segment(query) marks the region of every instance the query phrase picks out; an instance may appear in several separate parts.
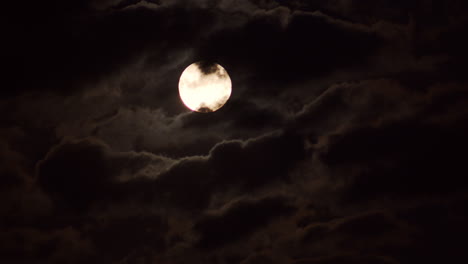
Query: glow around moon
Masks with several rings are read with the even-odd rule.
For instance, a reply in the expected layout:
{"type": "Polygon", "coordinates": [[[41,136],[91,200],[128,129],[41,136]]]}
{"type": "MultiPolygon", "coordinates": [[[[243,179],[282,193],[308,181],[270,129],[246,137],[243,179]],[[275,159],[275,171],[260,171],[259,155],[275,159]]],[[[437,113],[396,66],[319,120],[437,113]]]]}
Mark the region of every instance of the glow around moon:
{"type": "Polygon", "coordinates": [[[214,63],[196,62],[187,67],[182,74],[179,81],[179,94],[184,104],[191,110],[199,112],[214,112],[223,106],[228,100],[231,94],[232,88],[231,80],[227,72],[221,65],[214,63]]]}

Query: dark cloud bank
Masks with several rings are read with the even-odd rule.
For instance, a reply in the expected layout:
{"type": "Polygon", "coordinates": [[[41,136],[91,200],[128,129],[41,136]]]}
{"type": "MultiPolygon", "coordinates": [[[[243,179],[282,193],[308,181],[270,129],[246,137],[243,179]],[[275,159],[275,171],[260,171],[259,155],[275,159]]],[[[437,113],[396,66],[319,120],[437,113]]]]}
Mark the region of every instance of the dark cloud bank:
{"type": "Polygon", "coordinates": [[[144,1],[92,0],[84,1],[9,1],[3,4],[0,18],[2,33],[1,51],[0,200],[0,263],[259,263],[331,264],[336,263],[466,263],[467,203],[468,94],[467,89],[467,4],[463,1],[418,0],[414,1],[336,1],[210,0],[144,1]],[[226,68],[233,81],[233,95],[227,104],[217,112],[206,114],[188,112],[178,98],[177,81],[184,68],[196,61],[216,61],[226,68]]]}

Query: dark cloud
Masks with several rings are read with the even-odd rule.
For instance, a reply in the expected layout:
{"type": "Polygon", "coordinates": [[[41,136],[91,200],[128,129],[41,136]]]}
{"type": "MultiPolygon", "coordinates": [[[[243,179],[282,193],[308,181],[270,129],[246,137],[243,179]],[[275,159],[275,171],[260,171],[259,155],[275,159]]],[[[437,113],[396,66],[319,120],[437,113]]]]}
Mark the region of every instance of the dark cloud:
{"type": "Polygon", "coordinates": [[[81,141],[63,143],[50,152],[45,160],[41,162],[38,168],[38,180],[41,187],[48,193],[52,195],[59,204],[63,202],[77,209],[85,209],[97,201],[113,201],[131,196],[138,197],[145,200],[149,198],[167,202],[189,210],[196,210],[207,206],[213,194],[229,189],[234,190],[253,190],[279,181],[288,182],[288,169],[296,162],[304,157],[303,143],[299,136],[282,133],[276,133],[245,142],[239,141],[230,141],[218,144],[210,152],[208,156],[185,158],[178,161],[150,154],[122,153],[111,151],[108,146],[101,142],[89,139],[81,141]],[[288,154],[288,159],[284,159],[284,154],[288,154]],[[82,194],[86,189],[86,195],[82,194]]]}
{"type": "Polygon", "coordinates": [[[5,157],[1,164],[0,168],[0,179],[2,183],[0,186],[1,189],[8,189],[13,188],[24,185],[27,176],[21,164],[24,159],[20,154],[11,150],[5,143],[1,142],[0,149],[0,155],[5,157]]]}
{"type": "Polygon", "coordinates": [[[151,10],[145,8],[127,9],[118,12],[106,11],[90,11],[87,3],[80,1],[74,3],[60,4],[55,1],[48,1],[44,4],[38,4],[33,1],[30,6],[16,6],[6,9],[17,23],[12,23],[10,39],[17,39],[12,43],[21,43],[22,46],[11,45],[3,48],[15,51],[4,55],[2,71],[6,72],[7,94],[14,94],[26,90],[38,90],[51,89],[59,93],[68,94],[74,90],[81,90],[85,84],[92,84],[97,82],[135,61],[143,56],[142,50],[148,51],[150,55],[152,50],[157,50],[163,54],[168,54],[170,50],[184,47],[200,33],[204,26],[213,23],[213,14],[203,10],[193,12],[180,8],[167,8],[151,10]],[[39,22],[32,23],[31,17],[37,17],[39,22]],[[25,31],[31,34],[18,34],[25,31]],[[189,23],[196,20],[198,23],[189,23]],[[170,42],[165,42],[170,38],[170,42]]]}
{"type": "Polygon", "coordinates": [[[334,232],[342,233],[350,235],[356,235],[361,237],[370,236],[381,236],[385,232],[391,232],[396,226],[395,222],[382,212],[378,212],[353,218],[341,224],[335,228],[334,232]]]}
{"type": "Polygon", "coordinates": [[[304,157],[303,142],[299,136],[282,133],[276,133],[245,142],[239,141],[233,141],[223,142],[215,146],[207,157],[199,157],[183,159],[159,177],[156,183],[156,190],[161,193],[163,198],[176,205],[191,211],[206,207],[214,193],[226,191],[252,191],[279,181],[288,183],[288,169],[304,157]]]}
{"type": "Polygon", "coordinates": [[[404,194],[408,195],[438,193],[449,193],[464,190],[467,183],[463,177],[465,169],[463,157],[458,154],[467,146],[464,137],[467,128],[463,125],[441,126],[418,124],[418,120],[411,120],[407,122],[398,123],[378,128],[364,128],[351,132],[331,145],[328,153],[324,154],[324,161],[333,166],[340,164],[366,164],[366,169],[359,173],[353,181],[353,186],[347,199],[352,198],[365,199],[382,195],[395,194],[399,195],[404,194]],[[428,162],[432,166],[427,166],[428,162]]]}
{"type": "Polygon", "coordinates": [[[466,37],[466,3],[462,1],[368,1],[178,0],[138,1],[100,0],[78,1],[24,1],[3,3],[0,18],[2,33],[1,51],[0,154],[0,263],[437,263],[466,261],[463,244],[466,233],[466,173],[464,153],[467,146],[466,37]],[[213,113],[192,113],[183,106],[177,91],[178,77],[187,66],[198,61],[217,62],[225,68],[233,81],[233,93],[225,106],[213,113]]]}
{"type": "Polygon", "coordinates": [[[54,263],[80,263],[84,261],[89,261],[92,254],[93,248],[92,242],[80,236],[79,232],[72,228],[64,228],[45,232],[41,230],[28,228],[22,229],[9,230],[0,236],[0,249],[1,255],[0,260],[5,263],[39,263],[43,262],[54,263]]]}
{"type": "Polygon", "coordinates": [[[87,144],[83,143],[65,145],[56,152],[51,154],[47,160],[40,165],[38,174],[40,186],[47,192],[59,196],[58,201],[64,200],[74,206],[81,207],[86,205],[91,201],[102,195],[105,191],[100,189],[106,188],[111,180],[111,176],[106,164],[103,149],[98,145],[87,144]],[[85,194],[82,192],[86,190],[85,194]]]}
{"type": "Polygon", "coordinates": [[[259,254],[261,255],[254,255],[249,257],[240,263],[245,264],[251,264],[255,263],[260,264],[265,264],[278,263],[269,257],[270,256],[263,255],[259,254]]]}
{"type": "Polygon", "coordinates": [[[38,181],[43,190],[50,194],[58,204],[58,206],[66,206],[61,209],[69,208],[68,206],[77,209],[85,209],[92,203],[98,200],[107,199],[121,199],[125,192],[121,191],[119,186],[119,182],[131,180],[134,175],[140,173],[144,175],[148,173],[156,175],[162,171],[171,164],[171,160],[149,154],[123,153],[114,153],[104,143],[90,139],[73,142],[66,142],[54,148],[38,166],[38,181]],[[141,171],[148,167],[148,171],[141,171]],[[64,201],[65,205],[61,205],[64,201]]]}
{"type": "Polygon", "coordinates": [[[345,255],[341,255],[325,258],[307,259],[294,262],[296,264],[335,264],[342,263],[351,264],[355,263],[372,264],[392,264],[397,262],[390,260],[386,258],[377,256],[363,256],[347,255],[343,254],[345,255]]]}
{"type": "Polygon", "coordinates": [[[281,197],[276,198],[275,197],[254,201],[240,201],[233,204],[218,215],[210,215],[203,218],[195,224],[195,230],[201,233],[201,238],[197,246],[204,248],[210,248],[223,246],[223,244],[239,240],[266,225],[275,218],[283,216],[288,216],[294,212],[294,207],[288,204],[287,200],[281,197]]]}
{"type": "MultiPolygon", "coordinates": [[[[181,116],[182,125],[184,129],[201,128],[215,124],[224,124],[224,132],[230,134],[232,139],[249,139],[252,132],[257,135],[281,128],[286,122],[286,117],[278,110],[267,107],[263,107],[247,100],[231,99],[223,108],[208,116],[197,114],[192,114],[181,116]]],[[[216,129],[214,126],[212,129],[216,129]]]]}
{"type": "Polygon", "coordinates": [[[218,72],[219,70],[215,62],[203,61],[196,63],[197,67],[205,74],[214,74],[218,72]]]}
{"type": "MultiPolygon", "coordinates": [[[[233,29],[220,32],[207,41],[205,45],[200,48],[198,56],[218,61],[229,69],[241,69],[252,78],[249,83],[256,88],[247,92],[267,94],[266,89],[273,93],[283,89],[282,85],[286,82],[291,84],[297,81],[325,75],[342,67],[350,66],[359,67],[366,64],[367,58],[372,54],[379,44],[379,38],[375,34],[355,28],[336,24],[319,14],[303,13],[287,14],[288,24],[284,27],[281,20],[272,15],[257,16],[240,29],[233,29]]],[[[236,70],[233,74],[234,80],[237,74],[236,70]]]]}
{"type": "Polygon", "coordinates": [[[101,253],[96,258],[104,262],[113,262],[122,260],[133,254],[137,254],[145,258],[150,258],[154,252],[161,252],[165,246],[164,236],[167,230],[167,224],[158,216],[148,214],[144,216],[116,217],[108,218],[103,222],[95,225],[87,231],[87,235],[92,237],[97,251],[101,253]]]}
{"type": "Polygon", "coordinates": [[[435,202],[416,206],[399,212],[399,217],[408,222],[411,226],[417,230],[416,241],[412,250],[406,250],[400,253],[401,260],[406,262],[415,261],[424,261],[430,263],[434,263],[441,261],[466,260],[468,258],[461,247],[460,247],[467,231],[467,227],[462,223],[466,218],[466,197],[453,200],[445,200],[441,199],[435,202]],[[431,250],[432,254],[421,254],[427,250],[431,250]]]}

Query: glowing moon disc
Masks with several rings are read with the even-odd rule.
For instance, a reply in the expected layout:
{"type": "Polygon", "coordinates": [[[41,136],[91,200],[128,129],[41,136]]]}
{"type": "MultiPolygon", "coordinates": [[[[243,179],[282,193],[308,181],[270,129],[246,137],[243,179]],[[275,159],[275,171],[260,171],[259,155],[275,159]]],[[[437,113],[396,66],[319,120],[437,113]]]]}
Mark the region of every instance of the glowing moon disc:
{"type": "Polygon", "coordinates": [[[207,112],[214,112],[223,106],[227,101],[231,95],[232,85],[231,80],[227,72],[221,65],[214,63],[200,62],[196,62],[187,67],[182,74],[179,81],[179,94],[184,104],[190,109],[194,111],[206,113],[207,112]]]}

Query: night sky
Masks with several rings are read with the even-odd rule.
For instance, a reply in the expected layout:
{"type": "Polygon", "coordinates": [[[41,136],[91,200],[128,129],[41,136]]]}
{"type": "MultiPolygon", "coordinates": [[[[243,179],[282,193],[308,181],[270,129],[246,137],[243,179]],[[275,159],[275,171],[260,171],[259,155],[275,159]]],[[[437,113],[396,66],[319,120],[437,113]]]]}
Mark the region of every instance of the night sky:
{"type": "Polygon", "coordinates": [[[461,0],[207,0],[11,0],[1,4],[0,25],[0,264],[70,263],[169,264],[327,264],[468,263],[468,73],[468,1],[461,0]],[[225,67],[232,80],[232,94],[225,106],[213,113],[190,112],[180,100],[178,88],[179,76],[188,65],[198,61],[214,61],[225,67]]]}

